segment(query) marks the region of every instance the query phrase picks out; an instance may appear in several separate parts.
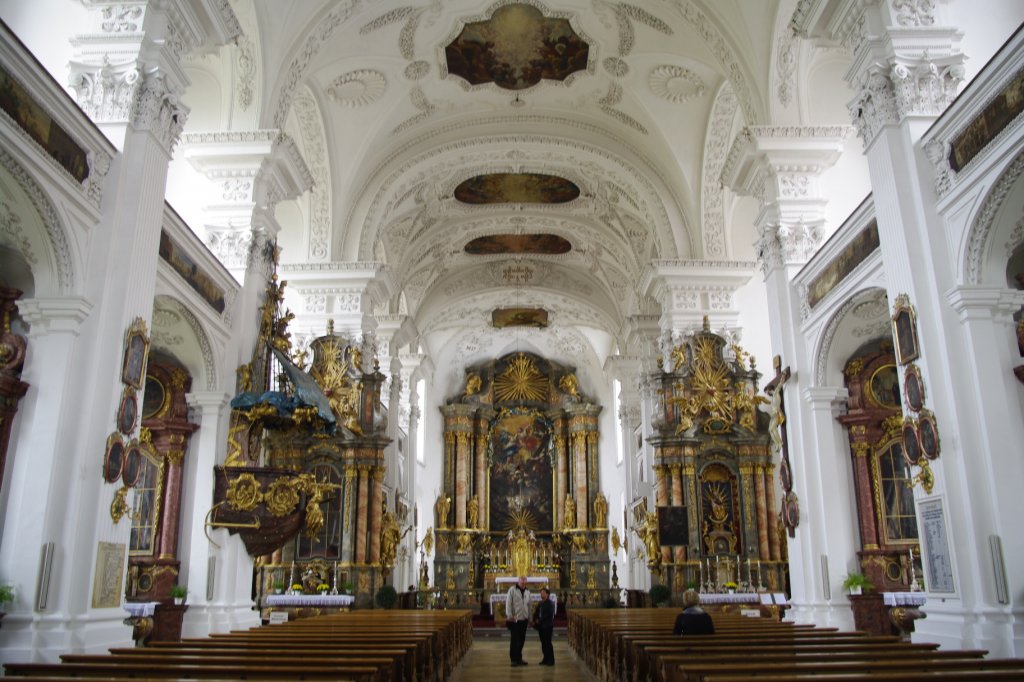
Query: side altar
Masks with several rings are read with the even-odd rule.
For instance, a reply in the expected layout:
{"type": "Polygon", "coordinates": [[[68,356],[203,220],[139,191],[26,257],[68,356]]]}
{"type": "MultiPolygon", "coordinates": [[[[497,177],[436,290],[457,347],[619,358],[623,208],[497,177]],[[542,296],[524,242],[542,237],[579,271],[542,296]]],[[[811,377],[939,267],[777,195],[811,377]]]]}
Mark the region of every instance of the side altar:
{"type": "MultiPolygon", "coordinates": [[[[382,485],[385,474],[384,450],[390,441],[379,393],[386,378],[379,370],[370,343],[335,333],[330,322],[324,335],[312,340],[307,349],[293,351],[288,327],[293,313],[282,308],[284,286],[274,275],[261,310],[259,338],[251,361],[238,367],[238,393],[232,398],[226,464],[215,468],[214,505],[207,516],[207,528],[223,528],[240,535],[257,568],[257,602],[263,607],[271,606],[274,592],[287,590],[317,599],[323,592],[352,592],[354,606],[369,606],[377,589],[385,584],[391,572],[404,520],[397,508],[389,509],[382,485]]],[[[330,606],[347,606],[348,600],[337,599],[330,606]]]]}
{"type": "Polygon", "coordinates": [[[421,543],[426,557],[433,552],[434,590],[444,605],[479,610],[489,609],[491,597],[499,591],[499,579],[525,575],[544,580],[565,604],[597,605],[618,595],[608,557],[607,501],[600,488],[598,461],[598,416],[602,408],[584,395],[574,369],[530,353],[518,352],[467,368],[464,388],[440,409],[444,418],[443,487],[434,507],[434,523],[421,543]]]}

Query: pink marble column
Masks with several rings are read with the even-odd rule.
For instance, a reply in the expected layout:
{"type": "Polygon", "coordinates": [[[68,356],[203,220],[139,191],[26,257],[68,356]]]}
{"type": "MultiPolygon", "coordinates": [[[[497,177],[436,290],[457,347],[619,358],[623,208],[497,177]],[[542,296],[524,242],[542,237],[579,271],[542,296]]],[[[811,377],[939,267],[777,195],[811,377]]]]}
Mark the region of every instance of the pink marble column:
{"type": "Polygon", "coordinates": [[[370,549],[368,563],[378,563],[380,558],[380,535],[383,504],[383,493],[381,484],[384,478],[384,468],[380,466],[373,466],[372,471],[369,514],[370,518],[370,549]]]}
{"type": "Polygon", "coordinates": [[[577,517],[575,525],[579,528],[587,528],[588,511],[586,452],[587,434],[583,432],[572,433],[572,445],[575,464],[574,480],[575,484],[576,512],[577,517]]]}
{"type": "MultiPolygon", "coordinates": [[[[669,467],[666,465],[656,465],[654,467],[657,485],[656,500],[656,507],[662,507],[669,506],[670,496],[670,490],[669,467]]],[[[670,563],[672,560],[671,549],[667,547],[661,547],[661,559],[662,563],[670,563]]]]}
{"type": "Polygon", "coordinates": [[[769,539],[768,540],[770,522],[766,500],[766,493],[764,481],[764,467],[758,464],[754,471],[756,518],[758,538],[758,554],[761,560],[766,560],[770,558],[769,539]]]}
{"type": "Polygon", "coordinates": [[[566,523],[564,506],[566,497],[568,493],[568,458],[566,446],[566,440],[561,431],[562,423],[556,421],[557,434],[554,439],[556,458],[556,477],[557,489],[555,504],[557,510],[558,528],[564,527],[566,523]]]}
{"type": "Polygon", "coordinates": [[[764,467],[764,476],[765,480],[768,533],[770,560],[775,561],[780,560],[781,548],[778,533],[778,527],[776,519],[777,509],[775,500],[774,489],[773,470],[774,466],[769,464],[764,467]]]}
{"type": "Polygon", "coordinates": [[[344,486],[342,549],[341,559],[343,563],[348,564],[352,563],[354,559],[355,541],[356,535],[353,529],[356,524],[357,512],[357,469],[355,465],[346,464],[344,471],[344,486]]]}
{"type": "Polygon", "coordinates": [[[475,471],[472,492],[477,498],[479,515],[478,520],[479,527],[485,527],[487,503],[486,497],[486,468],[487,434],[482,423],[476,435],[476,443],[474,459],[474,467],[475,471]]]}
{"type": "Polygon", "coordinates": [[[467,479],[470,450],[470,434],[465,432],[458,432],[456,437],[455,492],[455,528],[466,528],[466,523],[468,494],[468,483],[467,479]]]}
{"type": "Polygon", "coordinates": [[[358,491],[356,508],[355,564],[365,564],[367,560],[366,552],[367,546],[366,540],[367,528],[368,497],[369,481],[369,465],[358,465],[358,491]]]}
{"type": "MultiPolygon", "coordinates": [[[[683,498],[682,467],[679,463],[671,464],[672,485],[671,496],[673,506],[682,506],[684,502],[683,498]]],[[[682,563],[685,559],[686,547],[674,547],[675,563],[682,563]]]]}

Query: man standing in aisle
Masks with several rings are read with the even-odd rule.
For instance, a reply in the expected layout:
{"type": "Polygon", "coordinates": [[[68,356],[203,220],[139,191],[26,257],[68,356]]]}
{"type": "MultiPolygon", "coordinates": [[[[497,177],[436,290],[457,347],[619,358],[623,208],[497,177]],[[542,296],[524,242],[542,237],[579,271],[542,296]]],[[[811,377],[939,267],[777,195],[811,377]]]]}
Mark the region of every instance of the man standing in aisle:
{"type": "Polygon", "coordinates": [[[517,583],[509,589],[506,599],[506,611],[507,625],[511,635],[510,647],[509,651],[512,667],[527,665],[522,656],[530,614],[530,603],[531,595],[526,588],[527,582],[526,576],[520,576],[517,583]]]}

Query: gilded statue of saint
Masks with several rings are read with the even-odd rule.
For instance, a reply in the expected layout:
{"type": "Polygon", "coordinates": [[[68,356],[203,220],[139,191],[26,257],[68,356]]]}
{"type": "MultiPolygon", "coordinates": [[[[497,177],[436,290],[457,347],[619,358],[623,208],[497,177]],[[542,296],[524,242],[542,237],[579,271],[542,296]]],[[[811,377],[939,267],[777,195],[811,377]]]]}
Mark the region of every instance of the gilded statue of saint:
{"type": "Polygon", "coordinates": [[[647,512],[644,525],[638,532],[644,542],[648,557],[648,566],[653,569],[660,569],[661,555],[658,533],[658,521],[656,512],[647,512]]]}
{"type": "Polygon", "coordinates": [[[380,551],[380,563],[383,570],[388,571],[393,567],[395,560],[397,550],[397,546],[401,537],[400,530],[394,515],[389,511],[384,511],[381,520],[380,551]]]}
{"type": "Polygon", "coordinates": [[[438,498],[435,504],[436,524],[438,528],[448,528],[448,519],[451,502],[451,498],[443,493],[438,498]]]}
{"type": "Polygon", "coordinates": [[[479,504],[478,499],[476,495],[473,495],[467,503],[468,525],[469,528],[478,528],[479,504]]]}
{"type": "Polygon", "coordinates": [[[564,505],[563,528],[576,528],[576,506],[572,497],[567,494],[564,505]]]}
{"type": "Polygon", "coordinates": [[[466,378],[465,393],[466,396],[471,396],[479,392],[482,382],[481,377],[475,371],[466,378]]]}
{"type": "Polygon", "coordinates": [[[607,521],[608,504],[606,499],[602,492],[599,491],[594,501],[593,505],[594,517],[592,527],[595,528],[605,528],[607,521]]]}
{"type": "Polygon", "coordinates": [[[433,528],[429,526],[422,541],[422,547],[426,554],[428,555],[433,552],[434,543],[433,528]]]}

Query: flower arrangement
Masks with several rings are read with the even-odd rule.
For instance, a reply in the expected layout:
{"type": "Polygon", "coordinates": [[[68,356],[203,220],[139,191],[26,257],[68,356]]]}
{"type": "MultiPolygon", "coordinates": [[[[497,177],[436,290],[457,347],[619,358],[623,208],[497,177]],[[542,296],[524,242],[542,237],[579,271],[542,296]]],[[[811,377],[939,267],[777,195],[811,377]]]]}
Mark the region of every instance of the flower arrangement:
{"type": "Polygon", "coordinates": [[[294,583],[291,587],[292,592],[297,594],[301,594],[303,590],[303,587],[301,583],[294,583]]]}
{"type": "Polygon", "coordinates": [[[738,586],[736,582],[730,581],[728,581],[724,583],[724,587],[728,590],[733,590],[737,589],[738,586]]]}
{"type": "Polygon", "coordinates": [[[324,583],[320,583],[317,587],[317,592],[323,594],[329,591],[330,587],[328,584],[324,583]]]}

